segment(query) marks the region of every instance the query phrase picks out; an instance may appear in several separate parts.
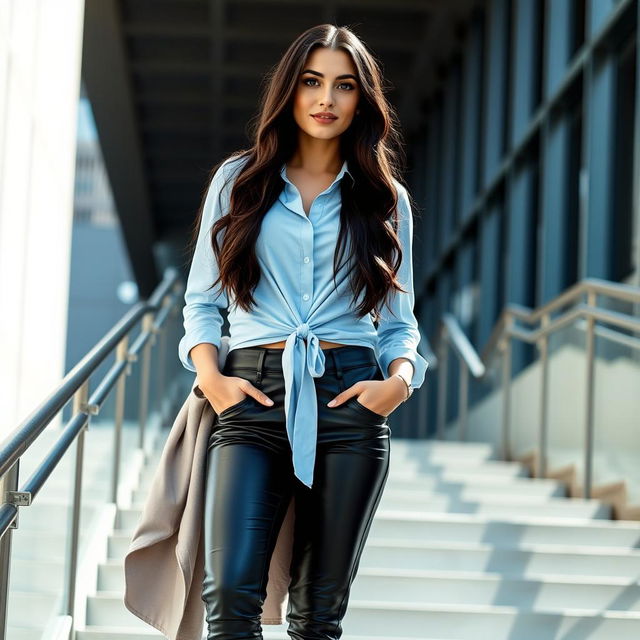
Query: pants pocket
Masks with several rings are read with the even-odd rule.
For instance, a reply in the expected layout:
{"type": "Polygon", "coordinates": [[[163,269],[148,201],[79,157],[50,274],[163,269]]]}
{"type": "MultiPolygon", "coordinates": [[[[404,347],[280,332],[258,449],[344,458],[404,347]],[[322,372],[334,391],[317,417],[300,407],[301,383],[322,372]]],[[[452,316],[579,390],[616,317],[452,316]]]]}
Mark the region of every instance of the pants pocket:
{"type": "Polygon", "coordinates": [[[251,396],[247,395],[244,398],[221,411],[218,415],[220,417],[226,416],[230,413],[235,413],[240,411],[246,407],[244,406],[250,406],[255,399],[251,396]]]}
{"type": "Polygon", "coordinates": [[[360,402],[357,397],[351,397],[348,402],[352,403],[355,408],[379,420],[386,420],[387,417],[372,410],[367,407],[360,402]]]}
{"type": "MultiPolygon", "coordinates": [[[[376,362],[372,364],[366,364],[348,369],[344,371],[344,382],[345,388],[349,388],[358,382],[365,380],[379,380],[383,379],[379,366],[376,362]]],[[[378,413],[367,407],[363,404],[354,396],[347,401],[347,405],[349,405],[366,417],[375,419],[377,422],[386,421],[388,417],[378,413]]]]}

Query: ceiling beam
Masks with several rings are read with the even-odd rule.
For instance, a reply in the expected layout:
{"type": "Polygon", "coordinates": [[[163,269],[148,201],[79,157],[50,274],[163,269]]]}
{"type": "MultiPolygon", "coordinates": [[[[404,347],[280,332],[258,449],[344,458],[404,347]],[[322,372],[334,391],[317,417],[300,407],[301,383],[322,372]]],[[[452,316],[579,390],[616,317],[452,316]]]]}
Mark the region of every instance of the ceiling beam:
{"type": "Polygon", "coordinates": [[[100,0],[100,2],[85,2],[83,40],[82,67],[83,79],[92,108],[99,137],[99,142],[122,231],[140,296],[144,298],[151,294],[159,280],[153,253],[154,228],[150,206],[149,183],[145,173],[138,121],[129,73],[129,62],[123,39],[121,18],[116,0],[100,0]]]}

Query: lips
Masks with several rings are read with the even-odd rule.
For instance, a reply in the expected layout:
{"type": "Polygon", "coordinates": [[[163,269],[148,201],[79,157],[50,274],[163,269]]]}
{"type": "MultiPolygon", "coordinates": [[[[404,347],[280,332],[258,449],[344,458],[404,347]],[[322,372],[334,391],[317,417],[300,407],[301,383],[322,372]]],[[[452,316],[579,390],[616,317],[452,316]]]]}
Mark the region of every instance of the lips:
{"type": "Polygon", "coordinates": [[[328,121],[337,119],[337,117],[331,114],[323,113],[319,113],[315,114],[312,114],[312,118],[313,117],[317,119],[328,121]]]}

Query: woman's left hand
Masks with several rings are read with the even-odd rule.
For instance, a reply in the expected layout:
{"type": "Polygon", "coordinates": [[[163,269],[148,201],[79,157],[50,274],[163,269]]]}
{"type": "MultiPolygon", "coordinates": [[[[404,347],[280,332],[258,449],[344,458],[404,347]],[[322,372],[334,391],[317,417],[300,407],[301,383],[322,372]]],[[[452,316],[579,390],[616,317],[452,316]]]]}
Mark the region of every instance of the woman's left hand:
{"type": "Polygon", "coordinates": [[[331,408],[336,408],[352,397],[356,397],[360,403],[372,411],[386,417],[392,413],[406,399],[407,391],[406,386],[398,376],[392,376],[384,380],[364,380],[356,383],[335,396],[327,405],[331,408]]]}

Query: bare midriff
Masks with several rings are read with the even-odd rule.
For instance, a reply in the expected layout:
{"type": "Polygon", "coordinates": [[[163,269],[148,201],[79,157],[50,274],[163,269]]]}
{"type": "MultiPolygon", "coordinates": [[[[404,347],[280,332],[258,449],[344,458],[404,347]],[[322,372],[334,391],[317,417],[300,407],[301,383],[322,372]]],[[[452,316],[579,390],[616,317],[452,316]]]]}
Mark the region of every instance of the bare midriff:
{"type": "MultiPolygon", "coordinates": [[[[326,349],[344,346],[346,346],[340,343],[330,342],[320,339],[319,341],[319,345],[321,349],[326,349]]],[[[257,345],[266,348],[280,348],[284,349],[286,343],[285,339],[281,341],[272,343],[257,345]]]]}

